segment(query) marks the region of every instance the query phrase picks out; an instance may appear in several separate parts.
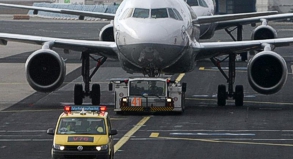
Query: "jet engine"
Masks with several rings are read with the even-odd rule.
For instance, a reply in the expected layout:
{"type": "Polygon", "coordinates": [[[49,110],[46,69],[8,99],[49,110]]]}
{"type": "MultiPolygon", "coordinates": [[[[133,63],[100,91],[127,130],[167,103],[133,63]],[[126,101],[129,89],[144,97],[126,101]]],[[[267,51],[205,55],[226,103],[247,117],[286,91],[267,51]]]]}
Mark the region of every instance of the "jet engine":
{"type": "Polygon", "coordinates": [[[26,76],[27,80],[31,87],[37,91],[44,92],[49,92],[53,91],[59,87],[60,87],[64,80],[66,73],[66,66],[64,61],[60,56],[59,54],[52,50],[48,49],[40,49],[31,54],[28,58],[25,65],[26,72],[26,76]]]}
{"type": "Polygon", "coordinates": [[[249,62],[248,65],[248,79],[251,86],[256,92],[263,94],[273,94],[279,91],[284,85],[287,79],[287,76],[288,72],[286,63],[283,57],[276,53],[272,51],[262,51],[254,56],[249,62]]]}
{"type": "Polygon", "coordinates": [[[103,27],[101,31],[100,30],[99,39],[101,41],[105,41],[114,42],[114,37],[113,24],[111,24],[113,23],[109,24],[103,27]]]}
{"type": "Polygon", "coordinates": [[[253,40],[258,40],[273,39],[277,38],[277,31],[272,27],[268,25],[261,25],[259,26],[253,30],[251,38],[253,40]]]}

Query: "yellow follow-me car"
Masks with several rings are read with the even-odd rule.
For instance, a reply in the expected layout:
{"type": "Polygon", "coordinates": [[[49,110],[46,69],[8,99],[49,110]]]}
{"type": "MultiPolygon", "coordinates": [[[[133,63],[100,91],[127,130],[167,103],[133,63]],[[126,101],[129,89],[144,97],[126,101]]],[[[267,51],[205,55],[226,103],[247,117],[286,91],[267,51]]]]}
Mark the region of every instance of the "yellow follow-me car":
{"type": "Polygon", "coordinates": [[[80,157],[104,159],[114,159],[114,149],[113,138],[112,136],[117,134],[117,130],[112,130],[110,119],[108,113],[106,110],[106,106],[64,106],[64,112],[60,115],[55,129],[51,128],[47,130],[47,134],[54,136],[53,144],[51,154],[53,159],[64,158],[73,158],[80,157]]]}

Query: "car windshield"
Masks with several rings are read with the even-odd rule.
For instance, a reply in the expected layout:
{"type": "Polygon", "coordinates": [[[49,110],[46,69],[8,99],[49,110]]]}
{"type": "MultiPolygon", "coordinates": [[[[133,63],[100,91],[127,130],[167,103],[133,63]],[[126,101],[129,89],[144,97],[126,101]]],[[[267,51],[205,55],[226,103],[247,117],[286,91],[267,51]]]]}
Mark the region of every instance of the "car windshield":
{"type": "Polygon", "coordinates": [[[75,117],[77,118],[62,118],[58,124],[57,134],[99,134],[106,134],[105,126],[105,122],[104,119],[100,118],[79,118],[75,117]]]}
{"type": "Polygon", "coordinates": [[[134,96],[139,95],[141,96],[146,93],[150,96],[164,96],[165,94],[165,90],[164,92],[166,86],[166,82],[162,81],[157,81],[153,80],[151,81],[143,80],[140,80],[136,81],[131,81],[130,84],[130,88],[129,92],[130,96],[134,96]]]}

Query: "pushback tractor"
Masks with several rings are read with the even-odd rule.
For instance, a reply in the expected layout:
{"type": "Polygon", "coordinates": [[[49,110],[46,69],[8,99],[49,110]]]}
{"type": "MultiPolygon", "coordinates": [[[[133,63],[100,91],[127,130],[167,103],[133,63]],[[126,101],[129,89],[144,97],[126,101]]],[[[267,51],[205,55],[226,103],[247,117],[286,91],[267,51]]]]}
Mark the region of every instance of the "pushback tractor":
{"type": "Polygon", "coordinates": [[[117,114],[121,114],[124,112],[177,112],[182,113],[185,109],[185,101],[186,83],[182,83],[172,81],[168,78],[139,77],[131,78],[114,78],[110,79],[109,90],[114,92],[114,110],[117,114]]]}

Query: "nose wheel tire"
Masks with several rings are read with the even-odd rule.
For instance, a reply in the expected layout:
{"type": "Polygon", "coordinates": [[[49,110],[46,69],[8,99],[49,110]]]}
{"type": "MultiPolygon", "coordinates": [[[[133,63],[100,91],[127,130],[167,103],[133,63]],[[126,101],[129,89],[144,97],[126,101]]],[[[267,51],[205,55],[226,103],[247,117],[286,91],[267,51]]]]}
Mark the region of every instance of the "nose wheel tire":
{"type": "Polygon", "coordinates": [[[219,85],[218,87],[217,102],[218,106],[225,106],[226,104],[227,95],[226,90],[226,86],[224,85],[219,85]]]}
{"type": "Polygon", "coordinates": [[[244,99],[243,86],[241,85],[237,85],[235,88],[235,97],[234,95],[235,101],[235,105],[238,106],[243,106],[243,97],[244,99]]]}
{"type": "Polygon", "coordinates": [[[82,105],[83,101],[83,94],[84,96],[83,88],[82,84],[75,84],[74,89],[74,104],[77,105],[82,105]]]}
{"type": "Polygon", "coordinates": [[[98,84],[93,84],[92,86],[91,97],[93,106],[94,105],[99,105],[100,103],[100,85],[98,84]]]}

